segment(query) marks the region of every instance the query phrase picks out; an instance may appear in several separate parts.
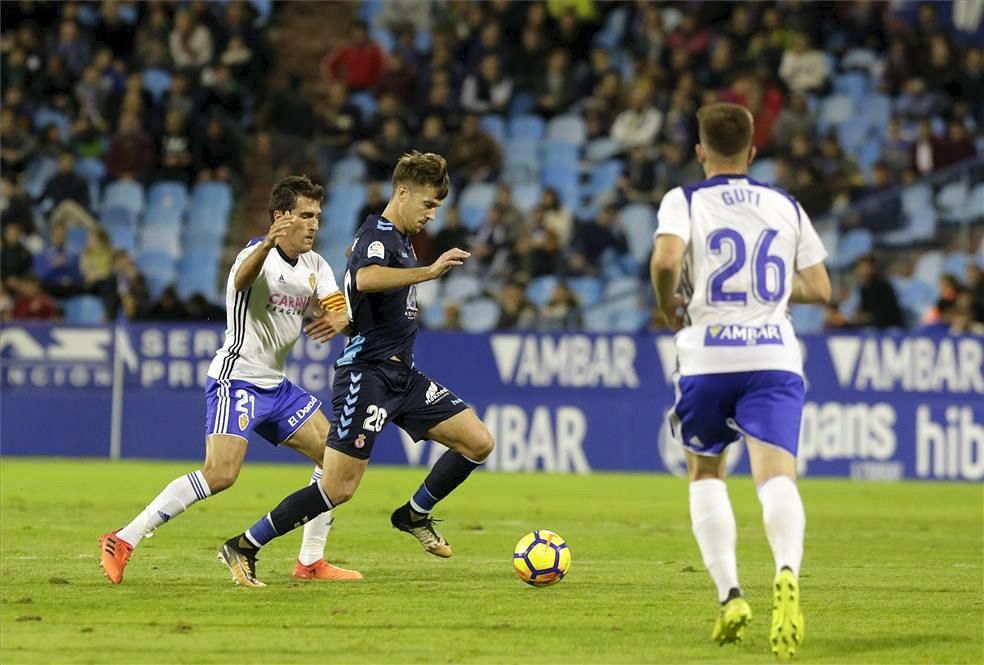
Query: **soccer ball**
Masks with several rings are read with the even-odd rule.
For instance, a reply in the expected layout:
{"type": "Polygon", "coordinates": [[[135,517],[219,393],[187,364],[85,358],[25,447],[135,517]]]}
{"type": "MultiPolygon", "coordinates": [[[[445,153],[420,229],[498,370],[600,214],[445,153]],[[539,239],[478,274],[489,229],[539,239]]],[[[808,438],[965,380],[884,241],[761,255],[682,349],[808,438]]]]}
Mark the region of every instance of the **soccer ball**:
{"type": "Polygon", "coordinates": [[[571,564],[571,554],[568,545],[558,534],[547,530],[539,530],[528,534],[519,540],[514,551],[514,566],[518,577],[528,584],[538,587],[544,587],[552,585],[564,578],[571,564]]]}

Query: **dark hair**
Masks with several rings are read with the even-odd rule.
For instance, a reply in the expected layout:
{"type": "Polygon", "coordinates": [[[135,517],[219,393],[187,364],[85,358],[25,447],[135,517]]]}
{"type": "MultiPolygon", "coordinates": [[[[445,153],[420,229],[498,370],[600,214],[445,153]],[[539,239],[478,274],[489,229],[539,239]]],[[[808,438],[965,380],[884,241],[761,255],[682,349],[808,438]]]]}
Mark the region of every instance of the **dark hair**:
{"type": "Polygon", "coordinates": [[[392,182],[395,191],[399,185],[415,185],[435,188],[437,199],[443,200],[447,196],[450,184],[447,167],[447,163],[444,157],[435,153],[421,153],[415,150],[403,155],[398,161],[393,173],[392,182]]]}
{"type": "Polygon", "coordinates": [[[711,152],[726,158],[739,156],[749,148],[752,139],[753,123],[750,112],[742,106],[730,103],[714,103],[700,108],[697,113],[700,141],[711,152]]]}
{"type": "Polygon", "coordinates": [[[314,183],[306,176],[288,176],[277,182],[272,188],[269,207],[270,223],[274,221],[274,211],[288,212],[294,209],[299,197],[309,198],[320,203],[324,197],[324,190],[322,186],[314,183]]]}

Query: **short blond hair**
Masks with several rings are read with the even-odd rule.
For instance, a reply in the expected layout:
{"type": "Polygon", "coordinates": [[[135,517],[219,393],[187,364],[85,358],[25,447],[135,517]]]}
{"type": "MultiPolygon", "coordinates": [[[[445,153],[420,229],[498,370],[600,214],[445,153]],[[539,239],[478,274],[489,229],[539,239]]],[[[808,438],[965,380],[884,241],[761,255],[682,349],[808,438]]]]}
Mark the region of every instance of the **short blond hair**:
{"type": "Polygon", "coordinates": [[[392,180],[394,190],[400,185],[415,185],[435,188],[437,199],[442,200],[448,195],[450,183],[446,161],[444,157],[435,153],[423,153],[415,150],[403,155],[398,161],[393,173],[392,180]]]}

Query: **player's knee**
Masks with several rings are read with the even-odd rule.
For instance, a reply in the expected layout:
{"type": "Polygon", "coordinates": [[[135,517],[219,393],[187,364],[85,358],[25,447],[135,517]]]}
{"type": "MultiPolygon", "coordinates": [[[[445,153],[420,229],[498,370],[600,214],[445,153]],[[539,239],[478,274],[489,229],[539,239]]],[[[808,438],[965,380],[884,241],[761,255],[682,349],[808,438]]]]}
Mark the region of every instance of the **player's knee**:
{"type": "Polygon", "coordinates": [[[495,444],[494,438],[490,431],[483,426],[476,435],[469,448],[469,457],[475,461],[483,462],[491,455],[495,444]]]}
{"type": "Polygon", "coordinates": [[[229,488],[234,484],[238,476],[238,469],[227,467],[214,467],[203,469],[202,473],[209,487],[211,494],[215,494],[229,488]]]}
{"type": "Polygon", "coordinates": [[[350,483],[343,481],[330,481],[325,477],[321,477],[320,484],[322,489],[331,502],[332,506],[336,507],[348,501],[353,497],[357,485],[354,483],[350,483]]]}

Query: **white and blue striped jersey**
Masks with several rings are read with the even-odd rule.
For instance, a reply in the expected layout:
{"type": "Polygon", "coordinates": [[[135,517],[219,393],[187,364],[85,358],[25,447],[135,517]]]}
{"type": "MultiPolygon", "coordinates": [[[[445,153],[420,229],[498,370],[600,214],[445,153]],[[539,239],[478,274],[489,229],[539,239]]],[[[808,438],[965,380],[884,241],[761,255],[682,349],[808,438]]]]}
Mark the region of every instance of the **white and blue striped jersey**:
{"type": "Polygon", "coordinates": [[[239,254],[229,273],[226,289],[227,325],[224,345],[217,351],[207,373],[209,377],[218,380],[242,380],[261,388],[274,388],[284,380],[286,359],[301,333],[303,318],[311,306],[339,291],[334,275],[328,263],[316,252],[302,253],[293,264],[277,247],[269,252],[252,287],[242,292],[235,290],[234,277],[243,261],[259,247],[262,237],[251,241],[239,254]]]}
{"type": "Polygon", "coordinates": [[[719,175],[692,185],[674,188],[666,194],[660,205],[656,235],[673,234],[686,242],[682,280],[683,295],[688,298],[685,327],[675,336],[680,375],[689,375],[764,370],[783,370],[802,374],[802,356],[787,311],[795,272],[822,262],[827,254],[808,216],[796,200],[785,192],[741,175],[719,175]]]}

